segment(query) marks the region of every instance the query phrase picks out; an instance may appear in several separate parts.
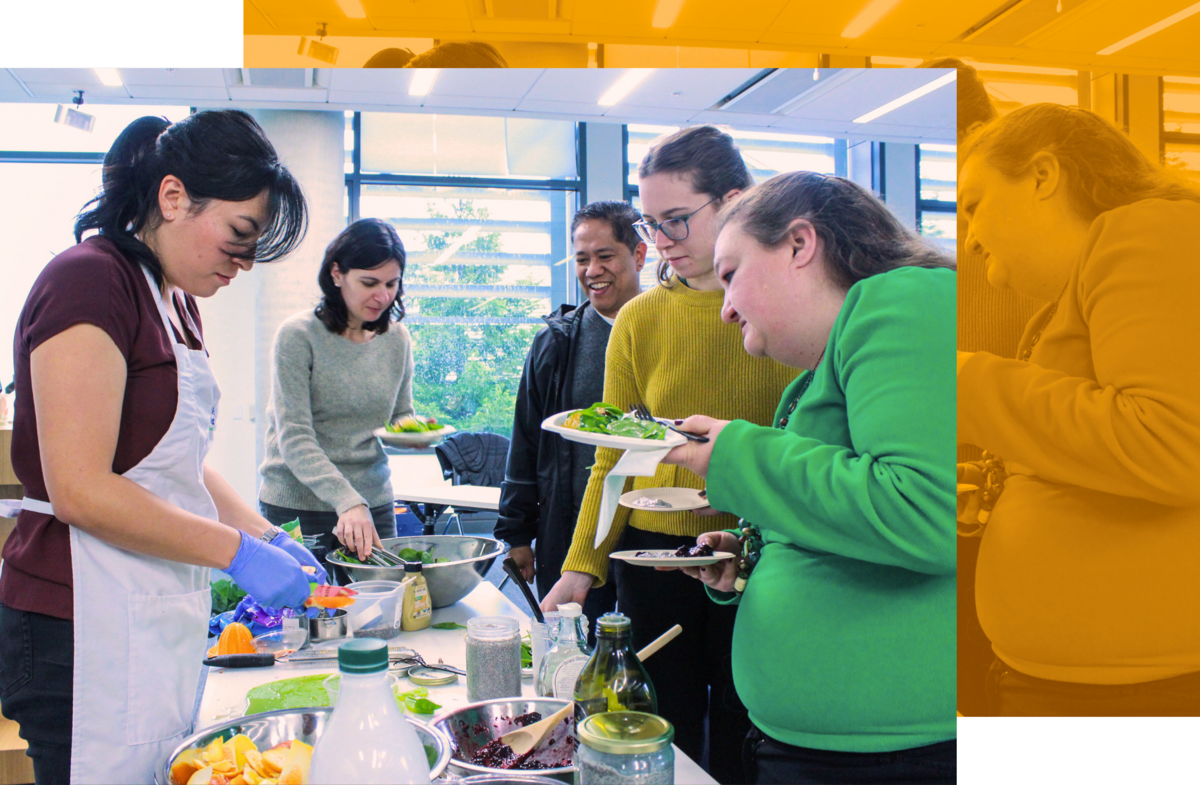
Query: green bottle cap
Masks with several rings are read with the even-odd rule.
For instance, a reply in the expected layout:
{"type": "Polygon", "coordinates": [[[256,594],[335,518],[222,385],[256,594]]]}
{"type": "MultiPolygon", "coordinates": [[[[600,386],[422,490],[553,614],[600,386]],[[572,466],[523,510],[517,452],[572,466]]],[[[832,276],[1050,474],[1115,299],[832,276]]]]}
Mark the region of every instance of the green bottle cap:
{"type": "Polygon", "coordinates": [[[608,712],[587,716],[577,727],[577,735],[579,742],[597,751],[613,754],[641,754],[655,752],[671,745],[674,735],[673,726],[666,720],[656,715],[643,712],[608,712]]]}
{"type": "Polygon", "coordinates": [[[385,671],[388,666],[389,655],[387,645],[383,640],[377,639],[362,638],[349,641],[341,645],[338,649],[338,661],[339,671],[344,673],[363,674],[385,671]]]}

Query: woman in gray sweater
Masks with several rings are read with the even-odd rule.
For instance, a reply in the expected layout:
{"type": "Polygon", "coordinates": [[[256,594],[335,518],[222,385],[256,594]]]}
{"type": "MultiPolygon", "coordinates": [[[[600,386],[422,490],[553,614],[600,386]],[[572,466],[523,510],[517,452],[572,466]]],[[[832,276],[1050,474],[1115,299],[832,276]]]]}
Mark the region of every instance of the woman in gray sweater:
{"type": "Polygon", "coordinates": [[[412,395],[413,360],[410,335],[403,325],[402,280],[406,253],[394,228],[386,222],[367,218],[351,224],[329,245],[317,279],[324,295],[315,309],[292,316],[280,326],[273,349],[272,393],[268,406],[265,457],[260,470],[264,479],[258,496],[264,517],[277,525],[299,518],[303,533],[321,535],[320,544],[333,551],[336,539],[363,558],[384,538],[396,535],[388,460],[373,430],[413,412],[412,395]]]}

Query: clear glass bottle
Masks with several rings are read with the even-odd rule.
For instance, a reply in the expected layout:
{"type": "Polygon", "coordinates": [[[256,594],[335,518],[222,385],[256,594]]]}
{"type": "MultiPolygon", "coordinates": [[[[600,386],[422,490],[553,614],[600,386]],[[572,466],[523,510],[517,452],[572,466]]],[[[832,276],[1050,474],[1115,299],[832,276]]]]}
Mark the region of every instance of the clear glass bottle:
{"type": "Polygon", "coordinates": [[[586,716],[612,711],[633,711],[653,714],[657,712],[656,694],[651,680],[631,645],[631,627],[629,618],[620,613],[608,613],[597,621],[596,649],[580,674],[574,695],[576,721],[581,722],[586,716]]]}
{"type": "Polygon", "coordinates": [[[338,648],[338,663],[341,676],[338,701],[313,749],[309,781],[313,785],[333,785],[350,782],[377,785],[430,782],[430,768],[424,747],[413,725],[407,721],[397,703],[387,677],[388,653],[386,643],[379,639],[362,638],[348,641],[338,648]]]}
{"type": "Polygon", "coordinates": [[[581,623],[581,606],[576,602],[557,606],[560,616],[558,633],[554,645],[545,653],[538,675],[537,690],[538,696],[572,699],[580,672],[590,657],[586,647],[586,640],[581,623]]]}
{"type": "Polygon", "coordinates": [[[468,619],[465,641],[466,647],[467,693],[468,701],[473,702],[509,697],[521,697],[520,631],[518,621],[514,618],[498,616],[484,616],[468,619]]]}
{"type": "Polygon", "coordinates": [[[578,746],[575,759],[575,785],[671,785],[674,781],[674,753],[672,745],[674,730],[669,722],[658,716],[641,712],[607,712],[588,717],[577,726],[578,746]]]}

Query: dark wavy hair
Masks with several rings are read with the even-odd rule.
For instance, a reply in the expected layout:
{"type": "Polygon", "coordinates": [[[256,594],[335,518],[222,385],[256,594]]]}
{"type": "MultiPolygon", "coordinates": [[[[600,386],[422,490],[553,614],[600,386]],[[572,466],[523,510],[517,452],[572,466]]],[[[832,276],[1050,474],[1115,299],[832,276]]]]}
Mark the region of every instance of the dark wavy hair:
{"type": "Polygon", "coordinates": [[[402,68],[415,57],[414,53],[406,48],[387,48],[376,53],[364,63],[363,68],[402,68]]]}
{"type": "Polygon", "coordinates": [[[583,220],[594,220],[606,222],[610,226],[615,239],[629,248],[631,252],[636,252],[637,246],[643,242],[634,229],[632,224],[641,219],[640,215],[629,203],[618,201],[597,201],[584,206],[574,216],[571,223],[571,237],[573,242],[576,229],[583,220]]]}
{"type": "Polygon", "coordinates": [[[976,69],[958,58],[950,57],[942,57],[924,61],[916,66],[917,68],[958,69],[956,77],[957,93],[957,132],[960,139],[966,135],[968,129],[977,122],[988,122],[999,116],[976,69]]]}
{"type": "Polygon", "coordinates": [[[268,214],[263,230],[252,251],[255,263],[273,262],[293,252],[303,240],[308,220],[306,200],[298,182],[281,162],[261,127],[249,114],[238,110],[201,111],[173,124],[161,117],[146,116],[133,121],[119,135],[104,158],[101,194],[88,202],[77,217],[74,228],[76,242],[81,242],[83,233],[92,229],[115,244],[127,261],[148,267],[160,287],[164,284],[161,261],[136,234],[157,228],[162,222],[157,196],[164,176],[173,175],[181,181],[197,212],[213,200],[236,202],[249,200],[266,191],[268,198],[268,214]]]}
{"type": "Polygon", "coordinates": [[[392,260],[399,262],[401,278],[392,306],[384,311],[378,319],[363,324],[363,329],[380,334],[386,333],[392,320],[400,322],[405,314],[402,298],[406,252],[396,230],[390,223],[377,219],[362,219],[351,224],[338,235],[328,247],[318,273],[318,282],[323,294],[321,301],[313,312],[332,333],[341,334],[348,327],[348,311],[340,289],[334,282],[332,272],[334,264],[343,275],[353,269],[372,270],[392,260]]]}
{"type": "MultiPolygon", "coordinates": [[[[702,125],[682,129],[654,140],[638,167],[638,177],[643,178],[660,173],[681,173],[690,176],[693,190],[718,200],[713,204],[718,210],[723,204],[725,194],[732,190],[744,190],[753,186],[754,182],[738,148],[730,135],[711,125],[702,125]]],[[[671,274],[669,263],[663,258],[658,264],[656,275],[660,285],[668,286],[671,274]]]]}
{"type": "Polygon", "coordinates": [[[483,68],[508,67],[507,62],[495,47],[488,43],[476,41],[452,41],[440,44],[408,61],[404,68],[483,68]]]}
{"type": "Polygon", "coordinates": [[[902,224],[877,196],[849,179],[804,171],[796,171],[775,176],[745,192],[718,214],[718,229],[734,224],[766,248],[777,248],[787,240],[794,220],[803,219],[811,224],[821,242],[825,269],[836,285],[845,291],[860,280],[901,267],[916,267],[956,269],[954,261],[902,224]]]}

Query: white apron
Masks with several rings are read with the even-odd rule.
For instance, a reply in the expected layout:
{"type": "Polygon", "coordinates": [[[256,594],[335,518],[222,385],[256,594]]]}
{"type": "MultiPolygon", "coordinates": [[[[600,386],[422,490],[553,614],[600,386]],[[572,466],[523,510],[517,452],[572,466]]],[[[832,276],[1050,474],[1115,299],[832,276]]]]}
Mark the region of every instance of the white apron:
{"type": "MultiPolygon", "coordinates": [[[[211,604],[209,569],[124,551],[71,526],[70,537],[73,577],[74,640],[71,783],[153,783],[155,770],[191,730],[192,713],[207,641],[211,604]]],[[[218,510],[203,481],[203,463],[214,433],[219,391],[205,353],[175,342],[171,322],[152,276],[143,269],[174,351],[178,372],[178,405],[169,429],[147,457],[122,475],[180,509],[215,520],[218,510]]],[[[25,498],[23,507],[53,515],[48,503],[25,498]]]]}

